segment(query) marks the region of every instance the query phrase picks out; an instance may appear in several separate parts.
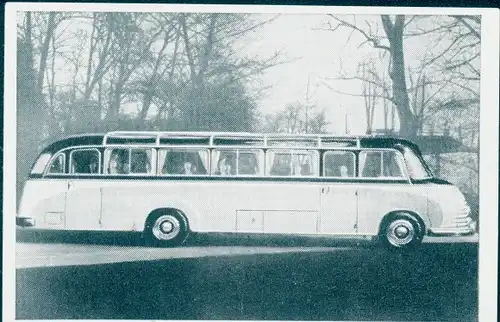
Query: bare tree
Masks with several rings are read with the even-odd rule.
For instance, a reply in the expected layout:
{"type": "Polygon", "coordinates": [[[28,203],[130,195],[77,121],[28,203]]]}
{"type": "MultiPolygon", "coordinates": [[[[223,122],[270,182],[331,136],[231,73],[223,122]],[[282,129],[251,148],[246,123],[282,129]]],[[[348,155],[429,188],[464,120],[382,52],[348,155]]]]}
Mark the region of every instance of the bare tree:
{"type": "Polygon", "coordinates": [[[327,132],[327,126],[330,124],[327,120],[325,108],[318,111],[317,106],[309,106],[300,102],[294,102],[286,105],[284,109],[273,115],[266,115],[264,118],[264,122],[262,130],[264,132],[293,133],[293,134],[304,133],[323,133],[327,132]],[[309,109],[309,114],[307,118],[305,118],[305,111],[309,109]]]}
{"type": "Polygon", "coordinates": [[[334,15],[330,15],[337,23],[336,27],[330,26],[330,30],[335,31],[341,27],[346,27],[361,34],[365,39],[365,43],[369,43],[375,48],[383,50],[389,53],[389,64],[388,68],[390,77],[392,82],[392,94],[390,99],[393,101],[397,109],[400,125],[400,135],[408,137],[415,137],[417,130],[415,119],[410,109],[408,93],[406,83],[405,68],[406,70],[403,43],[404,30],[407,24],[404,15],[397,15],[393,18],[386,14],[380,17],[385,34],[385,38],[373,33],[371,25],[367,22],[369,31],[364,30],[354,23],[351,23],[334,15]]]}
{"type": "MultiPolygon", "coordinates": [[[[177,65],[179,53],[179,42],[181,34],[179,25],[176,20],[179,16],[176,14],[160,14],[160,17],[154,17],[156,23],[166,27],[162,29],[163,34],[161,47],[156,56],[152,58],[148,64],[148,68],[144,70],[137,84],[142,95],[142,106],[137,119],[144,121],[148,113],[154,98],[158,96],[158,89],[169,92],[167,89],[172,87],[175,69],[177,65]],[[167,47],[173,43],[174,48],[172,55],[168,55],[167,47]],[[159,87],[160,83],[165,86],[159,87]],[[166,82],[162,81],[166,78],[166,82]]],[[[159,111],[158,115],[163,112],[159,111]]]]}
{"type": "Polygon", "coordinates": [[[371,135],[373,128],[373,123],[375,112],[375,108],[377,104],[378,99],[377,90],[377,86],[374,84],[376,80],[373,79],[374,69],[373,62],[365,62],[360,64],[361,71],[362,77],[364,80],[362,86],[362,93],[364,100],[365,105],[366,127],[366,133],[371,135]]]}

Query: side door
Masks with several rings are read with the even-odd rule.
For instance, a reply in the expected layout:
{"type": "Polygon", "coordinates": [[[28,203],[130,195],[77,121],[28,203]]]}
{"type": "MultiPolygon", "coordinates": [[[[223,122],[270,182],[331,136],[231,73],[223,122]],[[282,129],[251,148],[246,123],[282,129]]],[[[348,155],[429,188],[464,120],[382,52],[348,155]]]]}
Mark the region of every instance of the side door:
{"type": "Polygon", "coordinates": [[[323,177],[331,178],[331,182],[325,183],[320,188],[321,209],[320,232],[324,234],[338,234],[343,235],[356,234],[358,231],[358,192],[359,184],[352,181],[356,175],[356,156],[353,151],[326,151],[323,156],[323,177]]]}
{"type": "MultiPolygon", "coordinates": [[[[116,147],[106,149],[104,153],[104,170],[103,172],[107,179],[101,186],[101,213],[100,222],[103,230],[127,231],[136,230],[138,221],[143,224],[151,208],[157,206],[156,199],[161,198],[166,201],[173,198],[172,193],[168,190],[170,185],[162,185],[160,181],[147,180],[156,172],[156,151],[151,148],[141,148],[116,147]]],[[[179,187],[174,190],[178,194],[179,187]]]]}
{"type": "Polygon", "coordinates": [[[72,177],[67,180],[66,206],[65,215],[66,229],[73,230],[97,230],[101,228],[102,203],[102,182],[98,176],[101,171],[101,152],[96,148],[86,148],[71,151],[69,157],[69,173],[72,177]]]}
{"type": "MultiPolygon", "coordinates": [[[[66,157],[64,152],[60,152],[54,157],[48,167],[43,179],[29,180],[24,187],[21,208],[21,215],[29,216],[35,218],[37,228],[48,229],[65,229],[65,212],[66,204],[67,182],[65,174],[65,169],[66,157]]],[[[43,169],[38,173],[43,174],[43,169]]]]}

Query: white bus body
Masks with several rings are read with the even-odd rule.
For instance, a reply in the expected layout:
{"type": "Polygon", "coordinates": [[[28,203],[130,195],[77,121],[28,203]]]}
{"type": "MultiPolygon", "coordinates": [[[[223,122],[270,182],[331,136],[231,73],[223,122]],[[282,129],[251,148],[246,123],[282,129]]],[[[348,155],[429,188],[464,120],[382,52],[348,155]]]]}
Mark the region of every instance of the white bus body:
{"type": "MultiPolygon", "coordinates": [[[[366,236],[381,237],[389,247],[403,248],[417,245],[425,235],[471,234],[475,232],[475,224],[469,217],[470,210],[458,188],[442,180],[433,178],[413,179],[410,174],[409,157],[389,146],[396,142],[399,147],[407,141],[388,139],[354,138],[353,144],[343,143],[336,146],[321,146],[321,136],[317,136],[317,145],[313,147],[304,145],[299,148],[287,146],[284,150],[269,146],[269,137],[262,135],[262,145],[234,145],[217,146],[213,141],[222,134],[206,133],[183,133],[183,140],[205,135],[208,139],[206,146],[197,144],[183,150],[175,145],[162,145],[160,139],[176,133],[117,132],[104,135],[102,144],[87,144],[84,136],[59,141],[42,152],[24,189],[18,216],[18,225],[32,229],[103,231],[140,231],[157,243],[172,246],[182,243],[190,232],[209,233],[241,233],[340,236],[366,236]],[[159,166],[162,154],[175,153],[178,148],[180,152],[198,149],[207,150],[206,174],[178,174],[161,175],[159,166]],[[142,154],[149,156],[148,173],[138,175],[131,172],[132,165],[127,165],[130,173],[123,175],[113,175],[105,170],[115,150],[123,150],[131,163],[134,151],[130,146],[153,151],[142,154]],[[260,169],[251,175],[222,175],[215,172],[217,157],[221,158],[224,153],[239,156],[246,154],[261,157],[260,169]],[[386,159],[384,150],[389,152],[395,164],[405,168],[397,177],[362,177],[361,160],[365,155],[365,167],[371,152],[382,164],[386,159]],[[276,163],[286,160],[292,162],[295,154],[312,169],[307,176],[273,175],[269,172],[270,162],[264,160],[264,155],[273,154],[276,163]],[[327,176],[327,160],[325,156],[328,151],[336,151],[355,160],[351,174],[345,177],[327,176]],[[77,157],[72,151],[99,161],[94,173],[71,173],[77,165],[66,159],[77,157]],[[155,140],[153,144],[129,143],[136,137],[149,136],[155,140]],[[124,137],[129,141],[119,144],[108,144],[109,137],[124,137]],[[59,173],[50,173],[57,157],[61,166],[59,173]],[[379,149],[371,143],[383,143],[379,149]],[[94,149],[100,153],[85,152],[94,149]],[[367,148],[363,143],[371,142],[367,148]]],[[[288,140],[293,140],[295,136],[283,136],[288,140]]],[[[196,152],[203,160],[204,152],[196,152]]],[[[234,134],[224,134],[225,139],[234,134]]]]}

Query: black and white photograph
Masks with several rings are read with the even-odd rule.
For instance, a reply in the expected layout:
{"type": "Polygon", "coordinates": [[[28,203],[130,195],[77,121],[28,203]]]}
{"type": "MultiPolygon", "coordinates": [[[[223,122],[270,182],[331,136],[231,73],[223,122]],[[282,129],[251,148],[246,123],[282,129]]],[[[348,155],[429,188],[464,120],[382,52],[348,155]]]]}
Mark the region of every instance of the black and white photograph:
{"type": "Polygon", "coordinates": [[[497,314],[499,10],[483,8],[447,8],[152,4],[7,3],[5,11],[3,241],[3,314],[7,320],[186,320],[443,321],[496,321],[497,314]]]}

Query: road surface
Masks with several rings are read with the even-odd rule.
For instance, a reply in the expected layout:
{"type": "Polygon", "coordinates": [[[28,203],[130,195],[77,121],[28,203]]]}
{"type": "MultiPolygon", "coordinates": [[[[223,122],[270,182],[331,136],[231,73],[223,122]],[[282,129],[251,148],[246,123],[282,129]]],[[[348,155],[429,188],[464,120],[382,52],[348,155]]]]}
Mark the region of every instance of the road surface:
{"type": "Polygon", "coordinates": [[[90,244],[77,240],[59,239],[19,239],[16,248],[16,315],[18,319],[226,319],[321,320],[410,320],[477,321],[477,245],[474,238],[450,239],[437,243],[433,240],[427,240],[419,251],[408,254],[392,253],[367,244],[308,241],[285,238],[277,241],[233,240],[198,240],[183,247],[172,249],[147,248],[115,238],[90,244]]]}

